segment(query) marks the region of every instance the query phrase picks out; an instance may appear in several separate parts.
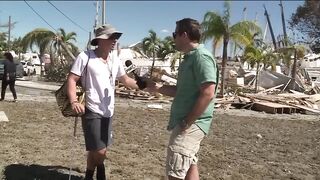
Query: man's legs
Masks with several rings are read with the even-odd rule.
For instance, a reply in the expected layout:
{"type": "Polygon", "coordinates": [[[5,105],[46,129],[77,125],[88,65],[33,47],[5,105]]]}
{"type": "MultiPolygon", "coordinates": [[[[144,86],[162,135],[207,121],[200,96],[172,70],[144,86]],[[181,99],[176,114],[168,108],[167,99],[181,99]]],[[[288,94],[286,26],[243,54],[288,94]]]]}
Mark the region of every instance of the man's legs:
{"type": "MultiPolygon", "coordinates": [[[[112,141],[112,118],[96,117],[95,118],[96,114],[87,114],[88,117],[92,117],[89,119],[82,118],[82,125],[84,132],[86,147],[88,152],[87,159],[87,166],[86,179],[90,180],[93,179],[93,175],[96,168],[97,168],[97,180],[106,180],[104,161],[106,157],[106,147],[110,145],[112,141]]],[[[86,113],[92,113],[90,111],[86,109],[86,113]]]]}
{"type": "Polygon", "coordinates": [[[96,167],[97,167],[97,180],[105,180],[106,178],[105,173],[104,160],[105,160],[106,148],[103,149],[98,151],[89,151],[87,157],[87,167],[85,180],[89,180],[93,179],[93,175],[96,167]]]}
{"type": "Polygon", "coordinates": [[[199,150],[201,142],[205,135],[201,129],[197,125],[193,124],[190,128],[185,131],[187,132],[181,135],[181,128],[178,126],[173,129],[170,139],[167,151],[166,169],[168,178],[170,180],[177,180],[181,179],[192,180],[199,180],[199,174],[197,166],[197,155],[196,155],[199,150]]]}
{"type": "Polygon", "coordinates": [[[15,81],[13,81],[9,83],[9,85],[10,91],[11,91],[15,101],[17,98],[17,96],[15,88],[15,81]]]}
{"type": "Polygon", "coordinates": [[[199,173],[198,168],[196,164],[192,164],[189,169],[185,178],[185,180],[197,180],[201,179],[199,177],[199,173]]]}
{"type": "Polygon", "coordinates": [[[94,156],[94,151],[89,151],[87,155],[87,167],[85,175],[85,180],[93,180],[93,177],[95,169],[96,165],[95,167],[94,156]]]}
{"type": "Polygon", "coordinates": [[[104,161],[106,157],[106,148],[103,149],[98,151],[96,155],[97,171],[97,175],[96,173],[97,180],[106,180],[105,170],[104,161]]]}
{"type": "Polygon", "coordinates": [[[5,96],[6,89],[8,84],[7,83],[5,80],[2,80],[1,93],[1,99],[0,100],[4,100],[5,96]]]}
{"type": "MultiPolygon", "coordinates": [[[[199,179],[199,174],[197,165],[193,164],[192,164],[187,172],[187,174],[185,178],[185,180],[199,180],[200,178],[199,179]]],[[[181,180],[181,179],[170,176],[167,178],[170,180],[181,180]]]]}

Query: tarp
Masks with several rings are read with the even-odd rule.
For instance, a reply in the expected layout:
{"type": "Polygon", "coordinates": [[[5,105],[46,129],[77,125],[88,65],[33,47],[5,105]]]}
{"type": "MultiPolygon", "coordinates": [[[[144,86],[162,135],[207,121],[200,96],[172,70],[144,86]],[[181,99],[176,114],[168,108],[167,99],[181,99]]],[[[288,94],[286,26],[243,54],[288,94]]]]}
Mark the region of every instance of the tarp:
{"type": "MultiPolygon", "coordinates": [[[[283,84],[285,85],[281,87],[284,88],[291,78],[283,74],[278,73],[270,71],[260,71],[259,73],[258,82],[258,86],[262,87],[266,89],[274,87],[279,85],[283,84]]],[[[300,92],[303,92],[304,90],[303,86],[300,79],[296,75],[295,87],[296,88],[292,89],[300,92]]],[[[286,89],[291,89],[290,84],[289,84],[286,89]]]]}

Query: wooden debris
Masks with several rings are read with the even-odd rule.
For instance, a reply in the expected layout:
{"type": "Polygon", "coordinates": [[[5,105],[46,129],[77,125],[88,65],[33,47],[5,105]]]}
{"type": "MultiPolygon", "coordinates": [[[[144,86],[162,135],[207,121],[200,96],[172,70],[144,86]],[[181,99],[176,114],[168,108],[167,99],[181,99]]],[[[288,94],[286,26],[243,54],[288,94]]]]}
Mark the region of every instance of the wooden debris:
{"type": "Polygon", "coordinates": [[[287,114],[296,113],[296,108],[291,106],[279,104],[280,103],[266,102],[255,102],[252,107],[251,109],[259,111],[262,111],[267,113],[278,114],[287,114]]]}
{"type": "Polygon", "coordinates": [[[256,94],[262,94],[267,92],[272,91],[283,86],[285,84],[280,84],[280,85],[267,89],[256,94]]]}
{"type": "MultiPolygon", "coordinates": [[[[243,109],[245,108],[259,111],[263,111],[267,113],[289,114],[294,113],[303,113],[310,112],[320,114],[320,111],[315,103],[315,102],[320,101],[320,94],[314,94],[312,95],[306,94],[292,90],[289,91],[292,93],[286,93],[276,94],[282,91],[278,89],[284,86],[284,84],[281,84],[276,86],[262,91],[258,93],[247,93],[237,92],[237,95],[231,95],[227,97],[215,99],[215,107],[220,108],[226,110],[230,109],[231,107],[236,108],[243,109]]],[[[163,101],[169,103],[173,98],[164,96],[158,93],[150,93],[143,91],[127,88],[120,83],[116,87],[115,95],[136,100],[159,102],[163,101]]]]}

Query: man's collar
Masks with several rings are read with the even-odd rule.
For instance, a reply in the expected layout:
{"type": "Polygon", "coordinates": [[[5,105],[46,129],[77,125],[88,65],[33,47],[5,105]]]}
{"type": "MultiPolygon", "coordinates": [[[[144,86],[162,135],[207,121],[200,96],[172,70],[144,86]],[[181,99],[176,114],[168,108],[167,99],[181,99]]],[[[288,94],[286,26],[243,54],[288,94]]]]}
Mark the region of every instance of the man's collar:
{"type": "Polygon", "coordinates": [[[185,54],[186,55],[190,55],[196,51],[197,50],[204,47],[204,45],[202,44],[198,44],[198,45],[185,54]]]}

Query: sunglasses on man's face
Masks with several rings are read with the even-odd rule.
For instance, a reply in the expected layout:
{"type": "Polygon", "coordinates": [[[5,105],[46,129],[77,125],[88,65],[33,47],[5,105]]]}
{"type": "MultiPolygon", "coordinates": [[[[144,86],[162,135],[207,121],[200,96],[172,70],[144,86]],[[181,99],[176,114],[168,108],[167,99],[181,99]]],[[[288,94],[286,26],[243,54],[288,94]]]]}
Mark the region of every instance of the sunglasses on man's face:
{"type": "Polygon", "coordinates": [[[118,40],[119,39],[121,35],[117,34],[113,34],[107,39],[112,40],[118,40]]]}
{"type": "Polygon", "coordinates": [[[175,39],[177,35],[176,31],[175,33],[174,31],[172,34],[173,39],[175,39]]]}

